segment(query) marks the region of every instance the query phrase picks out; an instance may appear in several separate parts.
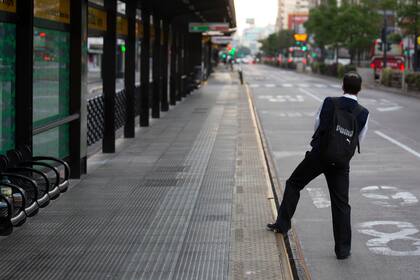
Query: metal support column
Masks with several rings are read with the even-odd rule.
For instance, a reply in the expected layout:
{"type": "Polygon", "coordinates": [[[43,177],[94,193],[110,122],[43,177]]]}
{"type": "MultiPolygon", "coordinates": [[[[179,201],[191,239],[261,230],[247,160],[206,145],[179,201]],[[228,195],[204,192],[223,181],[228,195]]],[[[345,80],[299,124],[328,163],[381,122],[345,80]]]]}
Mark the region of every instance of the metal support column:
{"type": "Polygon", "coordinates": [[[143,25],[143,40],[141,46],[141,81],[140,104],[140,126],[145,127],[149,126],[149,91],[150,75],[149,71],[150,65],[149,58],[150,60],[150,10],[143,1],[141,16],[143,25]]]}
{"type": "Polygon", "coordinates": [[[18,21],[16,27],[16,97],[16,115],[15,142],[17,147],[24,145],[28,145],[32,148],[33,115],[33,1],[17,1],[17,9],[18,21]]]}
{"type": "Polygon", "coordinates": [[[181,100],[183,96],[184,97],[185,97],[184,86],[184,60],[185,56],[184,41],[184,32],[180,31],[178,34],[179,38],[178,51],[178,74],[179,84],[178,95],[179,100],[181,100]]]}
{"type": "Polygon", "coordinates": [[[152,118],[160,118],[160,108],[161,86],[161,67],[160,63],[161,57],[161,20],[159,15],[155,14],[153,16],[155,35],[153,50],[153,83],[152,106],[152,118]]]}
{"type": "Polygon", "coordinates": [[[169,42],[168,44],[169,38],[169,24],[166,18],[163,22],[163,42],[161,55],[162,83],[162,89],[161,110],[164,111],[169,111],[168,96],[168,65],[169,61],[168,57],[169,55],[168,48],[169,42]]]}
{"type": "Polygon", "coordinates": [[[70,115],[78,114],[80,118],[70,123],[70,165],[72,178],[80,178],[81,174],[86,174],[87,170],[87,106],[86,102],[87,86],[87,1],[85,0],[76,0],[71,1],[70,12],[71,17],[70,36],[71,43],[70,44],[70,115]]]}
{"type": "Polygon", "coordinates": [[[128,32],[128,36],[126,41],[126,45],[127,51],[126,50],[125,69],[125,84],[126,106],[126,116],[124,128],[124,138],[135,138],[135,73],[136,51],[136,11],[137,5],[136,1],[127,1],[127,8],[128,32]]]}
{"type": "Polygon", "coordinates": [[[117,0],[104,0],[104,6],[107,12],[107,30],[104,37],[103,64],[102,62],[104,106],[104,133],[102,149],[104,153],[115,153],[115,92],[116,88],[115,84],[116,76],[116,19],[117,0]]]}
{"type": "Polygon", "coordinates": [[[172,105],[176,105],[177,95],[177,77],[178,79],[177,72],[177,49],[178,51],[177,44],[177,30],[174,24],[171,24],[171,48],[170,74],[170,104],[172,105]]]}
{"type": "Polygon", "coordinates": [[[213,54],[211,45],[211,41],[209,41],[208,44],[208,74],[207,72],[208,76],[209,77],[213,71],[212,68],[212,58],[213,54]]]}
{"type": "Polygon", "coordinates": [[[184,50],[185,48],[184,55],[184,74],[186,78],[184,80],[184,84],[185,88],[184,90],[186,95],[190,94],[190,83],[189,85],[190,79],[190,75],[191,71],[190,66],[190,60],[191,44],[190,40],[189,33],[185,33],[184,38],[184,50]]]}

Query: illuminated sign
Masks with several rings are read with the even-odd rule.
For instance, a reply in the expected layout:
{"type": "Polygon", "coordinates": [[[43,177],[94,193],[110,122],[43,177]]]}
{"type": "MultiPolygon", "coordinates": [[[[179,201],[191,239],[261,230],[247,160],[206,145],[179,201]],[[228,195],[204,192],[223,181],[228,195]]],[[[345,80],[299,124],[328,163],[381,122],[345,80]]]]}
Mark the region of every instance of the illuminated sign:
{"type": "Polygon", "coordinates": [[[0,11],[3,11],[15,13],[16,11],[16,0],[0,0],[0,11]]]}
{"type": "Polygon", "coordinates": [[[205,23],[196,23],[192,22],[194,23],[189,23],[189,32],[194,33],[202,33],[210,31],[216,31],[225,32],[229,31],[229,24],[227,23],[213,23],[215,22],[209,23],[211,22],[205,23]]]}
{"type": "Polygon", "coordinates": [[[307,40],[308,36],[307,34],[294,34],[294,39],[297,41],[305,42],[307,40]]]}
{"type": "Polygon", "coordinates": [[[224,45],[228,44],[232,42],[233,38],[229,36],[213,36],[215,37],[211,37],[211,40],[213,44],[224,45]]]}
{"type": "Polygon", "coordinates": [[[93,30],[106,31],[107,29],[107,15],[105,11],[96,8],[90,7],[88,9],[88,28],[93,30]]]}
{"type": "Polygon", "coordinates": [[[116,28],[118,36],[119,35],[128,36],[128,22],[126,18],[119,16],[117,16],[117,24],[116,28]]]}
{"type": "Polygon", "coordinates": [[[34,15],[35,17],[53,21],[63,23],[70,24],[70,0],[34,0],[34,15]]]}

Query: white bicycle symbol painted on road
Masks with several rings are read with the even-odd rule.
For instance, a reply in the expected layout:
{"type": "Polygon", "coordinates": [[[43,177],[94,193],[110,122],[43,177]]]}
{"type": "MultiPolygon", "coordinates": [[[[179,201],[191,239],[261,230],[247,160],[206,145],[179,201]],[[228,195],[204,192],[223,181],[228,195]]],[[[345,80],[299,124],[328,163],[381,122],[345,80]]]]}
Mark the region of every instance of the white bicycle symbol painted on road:
{"type": "Polygon", "coordinates": [[[418,200],[416,196],[410,192],[401,190],[397,187],[391,186],[368,186],[361,189],[360,191],[363,196],[371,200],[372,203],[378,205],[385,207],[392,207],[394,208],[402,206],[410,206],[418,203],[418,200]]]}

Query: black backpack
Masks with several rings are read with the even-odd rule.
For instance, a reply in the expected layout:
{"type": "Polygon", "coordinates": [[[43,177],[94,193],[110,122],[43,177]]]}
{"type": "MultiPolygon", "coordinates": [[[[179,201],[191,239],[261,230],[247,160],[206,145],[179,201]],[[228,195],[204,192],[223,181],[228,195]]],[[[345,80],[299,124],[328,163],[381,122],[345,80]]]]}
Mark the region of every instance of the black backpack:
{"type": "Polygon", "coordinates": [[[357,104],[354,109],[350,111],[344,108],[341,108],[339,102],[339,98],[332,98],[332,100],[334,107],[332,122],[328,129],[321,137],[321,157],[324,163],[340,167],[340,166],[344,167],[348,165],[355,152],[356,147],[358,148],[358,152],[360,153],[359,138],[359,130],[357,116],[362,112],[363,107],[357,104]]]}

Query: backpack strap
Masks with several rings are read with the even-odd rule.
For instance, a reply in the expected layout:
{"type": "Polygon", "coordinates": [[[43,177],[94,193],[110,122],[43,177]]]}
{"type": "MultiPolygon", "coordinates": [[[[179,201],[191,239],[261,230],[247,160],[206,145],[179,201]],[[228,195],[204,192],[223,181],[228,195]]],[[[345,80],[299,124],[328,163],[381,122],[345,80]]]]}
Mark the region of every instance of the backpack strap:
{"type": "MultiPolygon", "coordinates": [[[[356,118],[356,122],[357,122],[357,118],[359,114],[363,111],[363,107],[359,104],[357,102],[357,104],[354,109],[353,109],[351,113],[352,113],[352,115],[356,118]]],[[[358,152],[360,155],[360,149],[359,134],[357,137],[357,144],[358,152]]],[[[357,128],[358,130],[358,127],[357,128]]]]}

